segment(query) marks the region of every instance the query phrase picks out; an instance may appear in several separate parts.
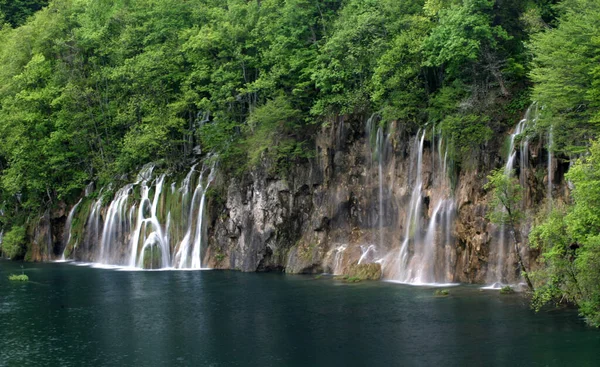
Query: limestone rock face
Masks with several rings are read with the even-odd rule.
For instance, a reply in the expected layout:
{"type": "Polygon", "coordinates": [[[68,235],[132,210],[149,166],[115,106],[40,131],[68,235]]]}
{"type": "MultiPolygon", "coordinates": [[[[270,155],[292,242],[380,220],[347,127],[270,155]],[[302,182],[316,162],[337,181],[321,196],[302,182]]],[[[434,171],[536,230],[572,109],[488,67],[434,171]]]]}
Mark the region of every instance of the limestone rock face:
{"type": "MultiPolygon", "coordinates": [[[[490,193],[485,190],[486,177],[492,169],[502,167],[506,159],[500,156],[503,138],[493,139],[484,147],[462,161],[460,167],[453,166],[442,139],[427,131],[408,131],[402,124],[390,123],[384,130],[375,118],[350,120],[341,117],[325,124],[315,141],[313,158],[291,163],[285,173],[275,173],[274,163],[266,159],[242,176],[228,177],[222,172],[211,184],[201,228],[202,233],[201,266],[244,271],[284,271],[288,273],[327,273],[339,275],[357,272],[357,266],[386,279],[413,283],[490,282],[490,274],[501,275],[504,280],[513,284],[519,280],[516,249],[511,245],[499,246],[500,229],[488,220],[490,193]]],[[[186,232],[185,223],[197,223],[198,211],[190,210],[190,204],[175,206],[183,201],[179,194],[184,186],[190,202],[202,165],[205,177],[211,172],[202,162],[192,167],[187,177],[195,177],[191,181],[173,176],[170,191],[156,200],[158,220],[170,253],[174,256],[186,232]]],[[[520,230],[526,239],[535,212],[542,205],[548,186],[553,188],[555,198],[566,197],[569,191],[563,179],[567,167],[555,158],[549,186],[542,143],[531,142],[526,167],[520,172],[525,191],[523,206],[528,218],[520,230]]],[[[30,229],[29,237],[33,243],[30,257],[33,261],[56,259],[65,247],[65,221],[70,208],[61,203],[53,212],[47,211],[30,229]]],[[[98,200],[87,199],[81,207],[81,216],[77,222],[75,259],[82,261],[97,261],[103,221],[108,217],[107,208],[98,200]]],[[[118,243],[113,258],[126,259],[130,253],[131,232],[134,223],[123,215],[122,226],[112,235],[112,241],[118,243]]],[[[522,245],[521,254],[527,266],[534,267],[537,254],[522,245]]],[[[152,255],[146,260],[152,268],[160,261],[152,255]]],[[[136,205],[136,194],[131,194],[131,205],[136,205]]]]}
{"type": "MultiPolygon", "coordinates": [[[[204,260],[207,266],[245,271],[263,271],[276,270],[291,273],[318,273],[347,274],[361,258],[361,264],[378,263],[383,278],[393,278],[401,264],[400,253],[406,233],[424,232],[426,228],[405,228],[415,179],[415,134],[394,126],[388,134],[385,158],[379,161],[377,148],[373,146],[373,134],[365,133],[364,121],[339,119],[325,127],[316,140],[315,158],[296,164],[286,176],[273,176],[270,162],[266,161],[243,177],[224,181],[226,196],[223,207],[212,208],[209,229],[209,244],[204,260]]],[[[483,189],[488,172],[504,163],[499,153],[503,139],[495,139],[479,153],[475,153],[452,180],[452,188],[445,188],[452,193],[456,212],[445,241],[429,255],[435,262],[428,271],[444,274],[447,281],[485,283],[496,262],[498,228],[487,220],[489,194],[483,189]]],[[[434,203],[440,200],[443,174],[439,140],[423,136],[421,164],[422,196],[420,206],[422,227],[435,213],[434,203]]],[[[544,183],[536,181],[535,171],[546,168],[532,163],[527,182],[527,210],[533,213],[539,202],[544,183]]],[[[506,257],[506,279],[518,280],[519,276],[514,249],[509,248],[506,257]]],[[[417,259],[418,248],[410,248],[406,254],[417,259]]],[[[525,251],[524,257],[529,264],[536,254],[525,251]]],[[[442,237],[441,230],[431,232],[435,238],[442,237]]]]}

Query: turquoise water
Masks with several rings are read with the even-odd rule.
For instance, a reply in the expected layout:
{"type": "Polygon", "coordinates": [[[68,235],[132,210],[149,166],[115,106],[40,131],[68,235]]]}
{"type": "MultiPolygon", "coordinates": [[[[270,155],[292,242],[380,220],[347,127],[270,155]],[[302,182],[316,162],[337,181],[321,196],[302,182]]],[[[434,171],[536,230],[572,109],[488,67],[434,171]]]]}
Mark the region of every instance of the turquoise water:
{"type": "Polygon", "coordinates": [[[67,264],[25,264],[25,273],[31,278],[29,283],[14,283],[7,280],[8,273],[20,273],[20,265],[0,260],[0,366],[394,366],[600,366],[600,331],[586,327],[574,311],[556,310],[534,313],[520,295],[502,296],[493,291],[482,291],[472,286],[451,287],[449,297],[433,297],[433,289],[380,282],[359,284],[344,284],[331,279],[277,274],[250,274],[220,271],[161,271],[151,272],[98,269],[67,264]]]}

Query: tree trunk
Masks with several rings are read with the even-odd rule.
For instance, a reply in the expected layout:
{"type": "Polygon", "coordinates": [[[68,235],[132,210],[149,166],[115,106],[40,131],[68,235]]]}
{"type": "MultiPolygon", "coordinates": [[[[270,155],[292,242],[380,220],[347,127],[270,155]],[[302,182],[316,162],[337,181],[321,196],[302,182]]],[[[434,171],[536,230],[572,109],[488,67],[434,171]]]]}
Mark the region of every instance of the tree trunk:
{"type": "Polygon", "coordinates": [[[520,249],[521,237],[520,231],[518,231],[511,215],[510,210],[509,211],[509,216],[510,220],[511,230],[513,234],[515,245],[515,251],[517,255],[518,262],[520,266],[523,271],[523,275],[529,288],[532,292],[535,291],[534,287],[529,277],[527,268],[526,268],[520,253],[520,249]]]}

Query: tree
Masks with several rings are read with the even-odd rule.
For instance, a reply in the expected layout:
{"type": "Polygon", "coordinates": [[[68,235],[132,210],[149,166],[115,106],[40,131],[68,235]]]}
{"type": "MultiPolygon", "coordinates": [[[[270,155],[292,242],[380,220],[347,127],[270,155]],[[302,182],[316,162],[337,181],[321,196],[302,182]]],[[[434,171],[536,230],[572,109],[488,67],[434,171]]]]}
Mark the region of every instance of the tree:
{"type": "Polygon", "coordinates": [[[37,11],[38,11],[48,4],[48,0],[0,0],[0,15],[3,13],[4,17],[0,16],[0,20],[3,19],[14,27],[24,24],[26,19],[37,11]]]}
{"type": "Polygon", "coordinates": [[[531,291],[535,290],[533,285],[529,277],[528,271],[523,261],[520,251],[523,241],[521,234],[521,225],[524,215],[521,206],[523,189],[516,178],[510,173],[506,173],[503,168],[493,171],[488,177],[488,182],[483,188],[492,191],[492,197],[490,202],[490,206],[496,209],[489,213],[489,219],[494,223],[499,224],[508,225],[514,241],[515,252],[524,277],[531,291]]]}
{"type": "Polygon", "coordinates": [[[542,122],[545,126],[553,125],[556,138],[555,145],[558,150],[570,153],[579,153],[583,152],[591,137],[598,133],[600,120],[600,67],[597,62],[600,58],[600,41],[597,35],[600,33],[600,3],[595,0],[566,0],[559,7],[561,14],[557,27],[548,29],[532,36],[532,40],[529,46],[533,56],[533,67],[529,76],[535,84],[532,97],[544,108],[542,122]]]}

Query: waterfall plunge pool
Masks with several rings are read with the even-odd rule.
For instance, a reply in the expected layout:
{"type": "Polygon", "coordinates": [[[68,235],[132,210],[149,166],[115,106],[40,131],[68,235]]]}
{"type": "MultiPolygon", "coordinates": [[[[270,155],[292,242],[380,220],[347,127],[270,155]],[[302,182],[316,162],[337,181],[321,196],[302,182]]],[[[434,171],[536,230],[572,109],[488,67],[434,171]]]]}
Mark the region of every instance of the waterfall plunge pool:
{"type": "Polygon", "coordinates": [[[600,332],[585,326],[574,310],[550,310],[534,313],[523,296],[481,291],[478,286],[459,285],[451,288],[448,297],[434,297],[432,288],[377,282],[347,284],[324,277],[246,273],[227,271],[118,271],[64,263],[24,264],[30,282],[17,284],[7,281],[8,274],[21,272],[20,263],[0,261],[0,366],[268,366],[473,366],[477,365],[548,366],[597,366],[599,362],[600,332]]]}

